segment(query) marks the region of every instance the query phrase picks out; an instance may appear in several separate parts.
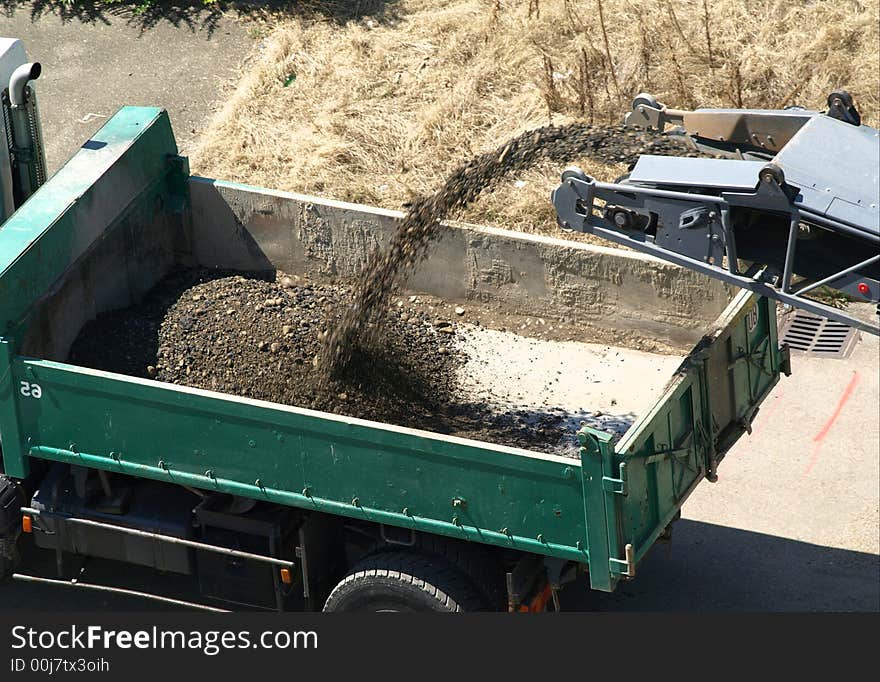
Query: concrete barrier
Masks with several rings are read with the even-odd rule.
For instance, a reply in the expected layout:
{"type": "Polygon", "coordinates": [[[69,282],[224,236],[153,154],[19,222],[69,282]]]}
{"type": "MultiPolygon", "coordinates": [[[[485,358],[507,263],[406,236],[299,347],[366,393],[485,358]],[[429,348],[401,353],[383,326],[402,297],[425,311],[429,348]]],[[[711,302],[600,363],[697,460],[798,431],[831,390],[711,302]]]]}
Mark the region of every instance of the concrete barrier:
{"type": "MultiPolygon", "coordinates": [[[[692,346],[730,300],[730,291],[724,284],[640,253],[545,236],[451,222],[434,246],[430,256],[406,281],[405,289],[457,301],[475,301],[503,312],[553,319],[566,319],[584,327],[585,339],[627,345],[637,341],[674,351],[692,346]]],[[[351,278],[365,263],[369,253],[386,242],[395,231],[401,212],[195,177],[190,180],[192,213],[190,221],[192,256],[202,266],[254,270],[275,268],[320,279],[351,278]]]]}

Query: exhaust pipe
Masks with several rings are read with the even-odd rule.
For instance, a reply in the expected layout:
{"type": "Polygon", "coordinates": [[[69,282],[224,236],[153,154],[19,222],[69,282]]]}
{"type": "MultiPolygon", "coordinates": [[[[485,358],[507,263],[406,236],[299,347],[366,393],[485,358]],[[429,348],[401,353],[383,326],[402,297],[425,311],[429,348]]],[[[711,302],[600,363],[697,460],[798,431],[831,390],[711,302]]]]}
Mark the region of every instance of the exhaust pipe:
{"type": "Polygon", "coordinates": [[[41,73],[41,65],[38,61],[24,64],[15,69],[10,77],[9,86],[9,95],[10,103],[13,108],[18,108],[23,107],[26,101],[26,87],[29,81],[38,79],[41,73]]]}
{"type": "Polygon", "coordinates": [[[32,167],[36,161],[37,147],[37,142],[32,136],[37,134],[35,130],[32,135],[27,106],[27,86],[29,82],[38,79],[42,69],[39,61],[23,64],[14,70],[10,78],[8,89],[9,97],[13,140],[16,150],[16,157],[20,179],[20,187],[23,201],[35,191],[32,181],[33,176],[32,167]]]}

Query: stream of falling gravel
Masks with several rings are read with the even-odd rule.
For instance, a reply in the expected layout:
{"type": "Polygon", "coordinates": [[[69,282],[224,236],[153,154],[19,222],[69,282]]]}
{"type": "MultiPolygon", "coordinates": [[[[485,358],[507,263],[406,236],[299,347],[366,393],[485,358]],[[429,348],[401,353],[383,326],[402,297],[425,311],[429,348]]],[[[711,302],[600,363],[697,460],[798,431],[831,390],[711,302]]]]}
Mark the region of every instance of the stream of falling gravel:
{"type": "Polygon", "coordinates": [[[442,221],[469,205],[485,190],[509,173],[524,170],[543,161],[566,163],[585,156],[607,163],[634,163],[640,154],[693,155],[693,151],[676,139],[630,128],[571,124],[563,126],[548,126],[528,131],[502,145],[493,151],[476,156],[456,169],[436,192],[413,201],[388,244],[372,253],[367,263],[355,281],[350,302],[343,312],[338,324],[328,335],[319,355],[319,368],[326,380],[330,380],[349,364],[360,345],[370,342],[377,334],[381,334],[382,322],[395,289],[415,267],[430,254],[430,245],[445,231],[442,221]]]}

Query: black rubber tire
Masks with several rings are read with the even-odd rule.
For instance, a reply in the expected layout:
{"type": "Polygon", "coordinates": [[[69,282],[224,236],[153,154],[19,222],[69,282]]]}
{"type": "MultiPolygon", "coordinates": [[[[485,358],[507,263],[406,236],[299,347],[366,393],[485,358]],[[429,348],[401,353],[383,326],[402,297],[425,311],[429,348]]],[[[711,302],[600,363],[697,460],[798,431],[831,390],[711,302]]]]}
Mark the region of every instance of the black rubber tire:
{"type": "Polygon", "coordinates": [[[488,610],[493,611],[504,611],[507,607],[507,596],[504,570],[496,557],[486,551],[485,546],[476,543],[460,541],[428,533],[417,533],[415,543],[411,548],[388,544],[377,544],[363,553],[355,563],[357,564],[374,555],[387,552],[420,554],[432,561],[449,564],[463,574],[470,583],[476,588],[488,610]]]}
{"type": "Polygon", "coordinates": [[[435,556],[447,561],[464,574],[467,578],[478,590],[489,610],[506,610],[507,598],[505,579],[505,572],[497,561],[487,552],[483,546],[475,543],[465,543],[430,534],[419,534],[415,550],[430,557],[435,556]]]}
{"type": "Polygon", "coordinates": [[[455,613],[486,610],[484,601],[465,575],[448,563],[413,552],[386,551],[369,556],[357,564],[346,577],[342,579],[332,591],[324,606],[323,612],[438,612],[455,613]]]}

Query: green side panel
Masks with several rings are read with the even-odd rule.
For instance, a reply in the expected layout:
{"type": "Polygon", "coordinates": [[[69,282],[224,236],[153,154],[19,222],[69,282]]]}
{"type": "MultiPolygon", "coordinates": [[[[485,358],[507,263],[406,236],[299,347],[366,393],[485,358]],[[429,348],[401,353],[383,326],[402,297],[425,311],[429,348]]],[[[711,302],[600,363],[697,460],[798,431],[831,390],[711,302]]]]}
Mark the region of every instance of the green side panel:
{"type": "Polygon", "coordinates": [[[30,456],[74,463],[332,513],[586,562],[584,506],[580,464],[576,459],[541,455],[272,404],[43,361],[14,359],[13,384],[39,385],[40,398],[19,397],[19,437],[30,456]]]}
{"type": "Polygon", "coordinates": [[[162,109],[146,107],[124,107],[114,116],[45,184],[14,214],[0,228],[0,336],[8,336],[26,315],[35,301],[46,293],[64,272],[116,221],[120,220],[145,191],[166,180],[175,165],[177,150],[167,113],[162,109]]]}
{"type": "Polygon", "coordinates": [[[778,347],[775,304],[771,299],[741,291],[710,331],[687,357],[652,410],[636,423],[615,446],[605,434],[587,428],[580,432],[591,561],[591,585],[596,589],[612,589],[619,578],[634,576],[635,567],[667,526],[675,519],[684,501],[703,478],[714,479],[716,467],[727,451],[750,426],[758,408],[787,367],[787,351],[778,347]],[[604,522],[604,537],[597,524],[604,522]]]}

